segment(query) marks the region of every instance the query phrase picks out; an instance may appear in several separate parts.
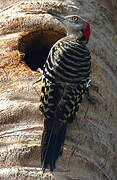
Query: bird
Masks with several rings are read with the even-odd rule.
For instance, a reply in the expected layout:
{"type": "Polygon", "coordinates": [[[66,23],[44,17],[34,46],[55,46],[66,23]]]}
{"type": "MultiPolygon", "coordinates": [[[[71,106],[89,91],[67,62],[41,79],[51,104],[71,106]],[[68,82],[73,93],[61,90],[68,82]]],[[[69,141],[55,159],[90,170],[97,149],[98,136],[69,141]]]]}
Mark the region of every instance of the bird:
{"type": "Polygon", "coordinates": [[[49,11],[48,14],[52,16],[56,19],[61,22],[67,32],[66,36],[60,39],[54,44],[50,50],[46,61],[43,67],[42,72],[42,85],[40,99],[40,103],[39,108],[43,116],[44,120],[44,127],[42,135],[41,144],[41,165],[44,172],[49,167],[50,171],[54,171],[56,167],[56,162],[59,157],[62,156],[67,127],[68,123],[72,123],[75,118],[82,100],[88,89],[89,78],[91,69],[91,56],[90,52],[87,47],[88,42],[90,37],[90,23],[78,15],[69,15],[65,16],[49,11]]]}

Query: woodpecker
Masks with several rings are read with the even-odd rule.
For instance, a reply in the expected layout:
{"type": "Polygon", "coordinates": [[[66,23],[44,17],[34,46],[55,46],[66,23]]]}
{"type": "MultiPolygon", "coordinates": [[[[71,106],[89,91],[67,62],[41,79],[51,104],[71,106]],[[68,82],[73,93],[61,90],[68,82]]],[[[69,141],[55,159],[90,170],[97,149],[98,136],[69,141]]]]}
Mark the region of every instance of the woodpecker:
{"type": "Polygon", "coordinates": [[[40,111],[42,112],[44,119],[44,128],[42,136],[41,147],[41,159],[42,167],[43,171],[49,167],[50,171],[53,171],[55,168],[56,161],[62,154],[65,137],[67,126],[67,124],[72,122],[75,118],[78,110],[83,98],[87,91],[89,79],[91,64],[91,56],[89,51],[86,45],[88,43],[90,35],[90,24],[84,20],[84,19],[77,15],[62,16],[51,12],[47,12],[61,22],[65,28],[68,35],[57,41],[50,50],[46,61],[43,68],[43,76],[41,93],[40,104],[40,111]]]}

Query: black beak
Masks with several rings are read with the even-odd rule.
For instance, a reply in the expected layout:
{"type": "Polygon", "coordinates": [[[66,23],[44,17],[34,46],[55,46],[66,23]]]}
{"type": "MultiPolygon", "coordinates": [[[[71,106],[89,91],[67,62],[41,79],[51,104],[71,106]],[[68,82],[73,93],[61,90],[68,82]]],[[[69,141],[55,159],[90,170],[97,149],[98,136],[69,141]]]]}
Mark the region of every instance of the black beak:
{"type": "Polygon", "coordinates": [[[61,16],[50,11],[48,11],[48,14],[52,15],[54,17],[61,22],[64,23],[65,19],[65,18],[61,16]]]}

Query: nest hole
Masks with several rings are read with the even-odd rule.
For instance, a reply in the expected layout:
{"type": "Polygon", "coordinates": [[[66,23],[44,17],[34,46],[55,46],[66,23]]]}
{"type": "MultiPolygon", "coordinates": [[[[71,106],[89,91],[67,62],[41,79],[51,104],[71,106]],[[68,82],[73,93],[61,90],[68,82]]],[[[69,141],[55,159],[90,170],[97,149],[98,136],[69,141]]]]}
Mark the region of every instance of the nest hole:
{"type": "Polygon", "coordinates": [[[22,53],[23,53],[22,59],[28,67],[30,67],[31,70],[36,71],[37,71],[38,68],[43,68],[43,64],[44,65],[48,55],[51,48],[55,43],[58,40],[66,35],[65,31],[61,32],[57,31],[53,31],[55,30],[53,29],[49,30],[40,30],[33,32],[29,32],[28,34],[24,35],[22,35],[19,39],[18,46],[18,50],[22,53]]]}

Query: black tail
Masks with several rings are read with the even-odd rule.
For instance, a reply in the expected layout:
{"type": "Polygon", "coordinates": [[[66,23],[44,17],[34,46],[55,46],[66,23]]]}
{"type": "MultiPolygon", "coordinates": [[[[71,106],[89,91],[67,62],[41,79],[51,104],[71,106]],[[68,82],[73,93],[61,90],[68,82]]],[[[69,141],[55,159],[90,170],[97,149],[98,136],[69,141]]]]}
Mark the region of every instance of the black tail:
{"type": "Polygon", "coordinates": [[[55,165],[56,161],[60,155],[62,155],[63,150],[63,146],[65,138],[66,130],[67,125],[65,123],[58,131],[57,126],[55,129],[54,127],[48,130],[49,129],[44,130],[42,137],[41,150],[41,160],[43,172],[47,167],[48,169],[48,165],[50,166],[50,170],[53,171],[55,169],[55,165]],[[57,128],[57,132],[56,130],[57,128]]]}

